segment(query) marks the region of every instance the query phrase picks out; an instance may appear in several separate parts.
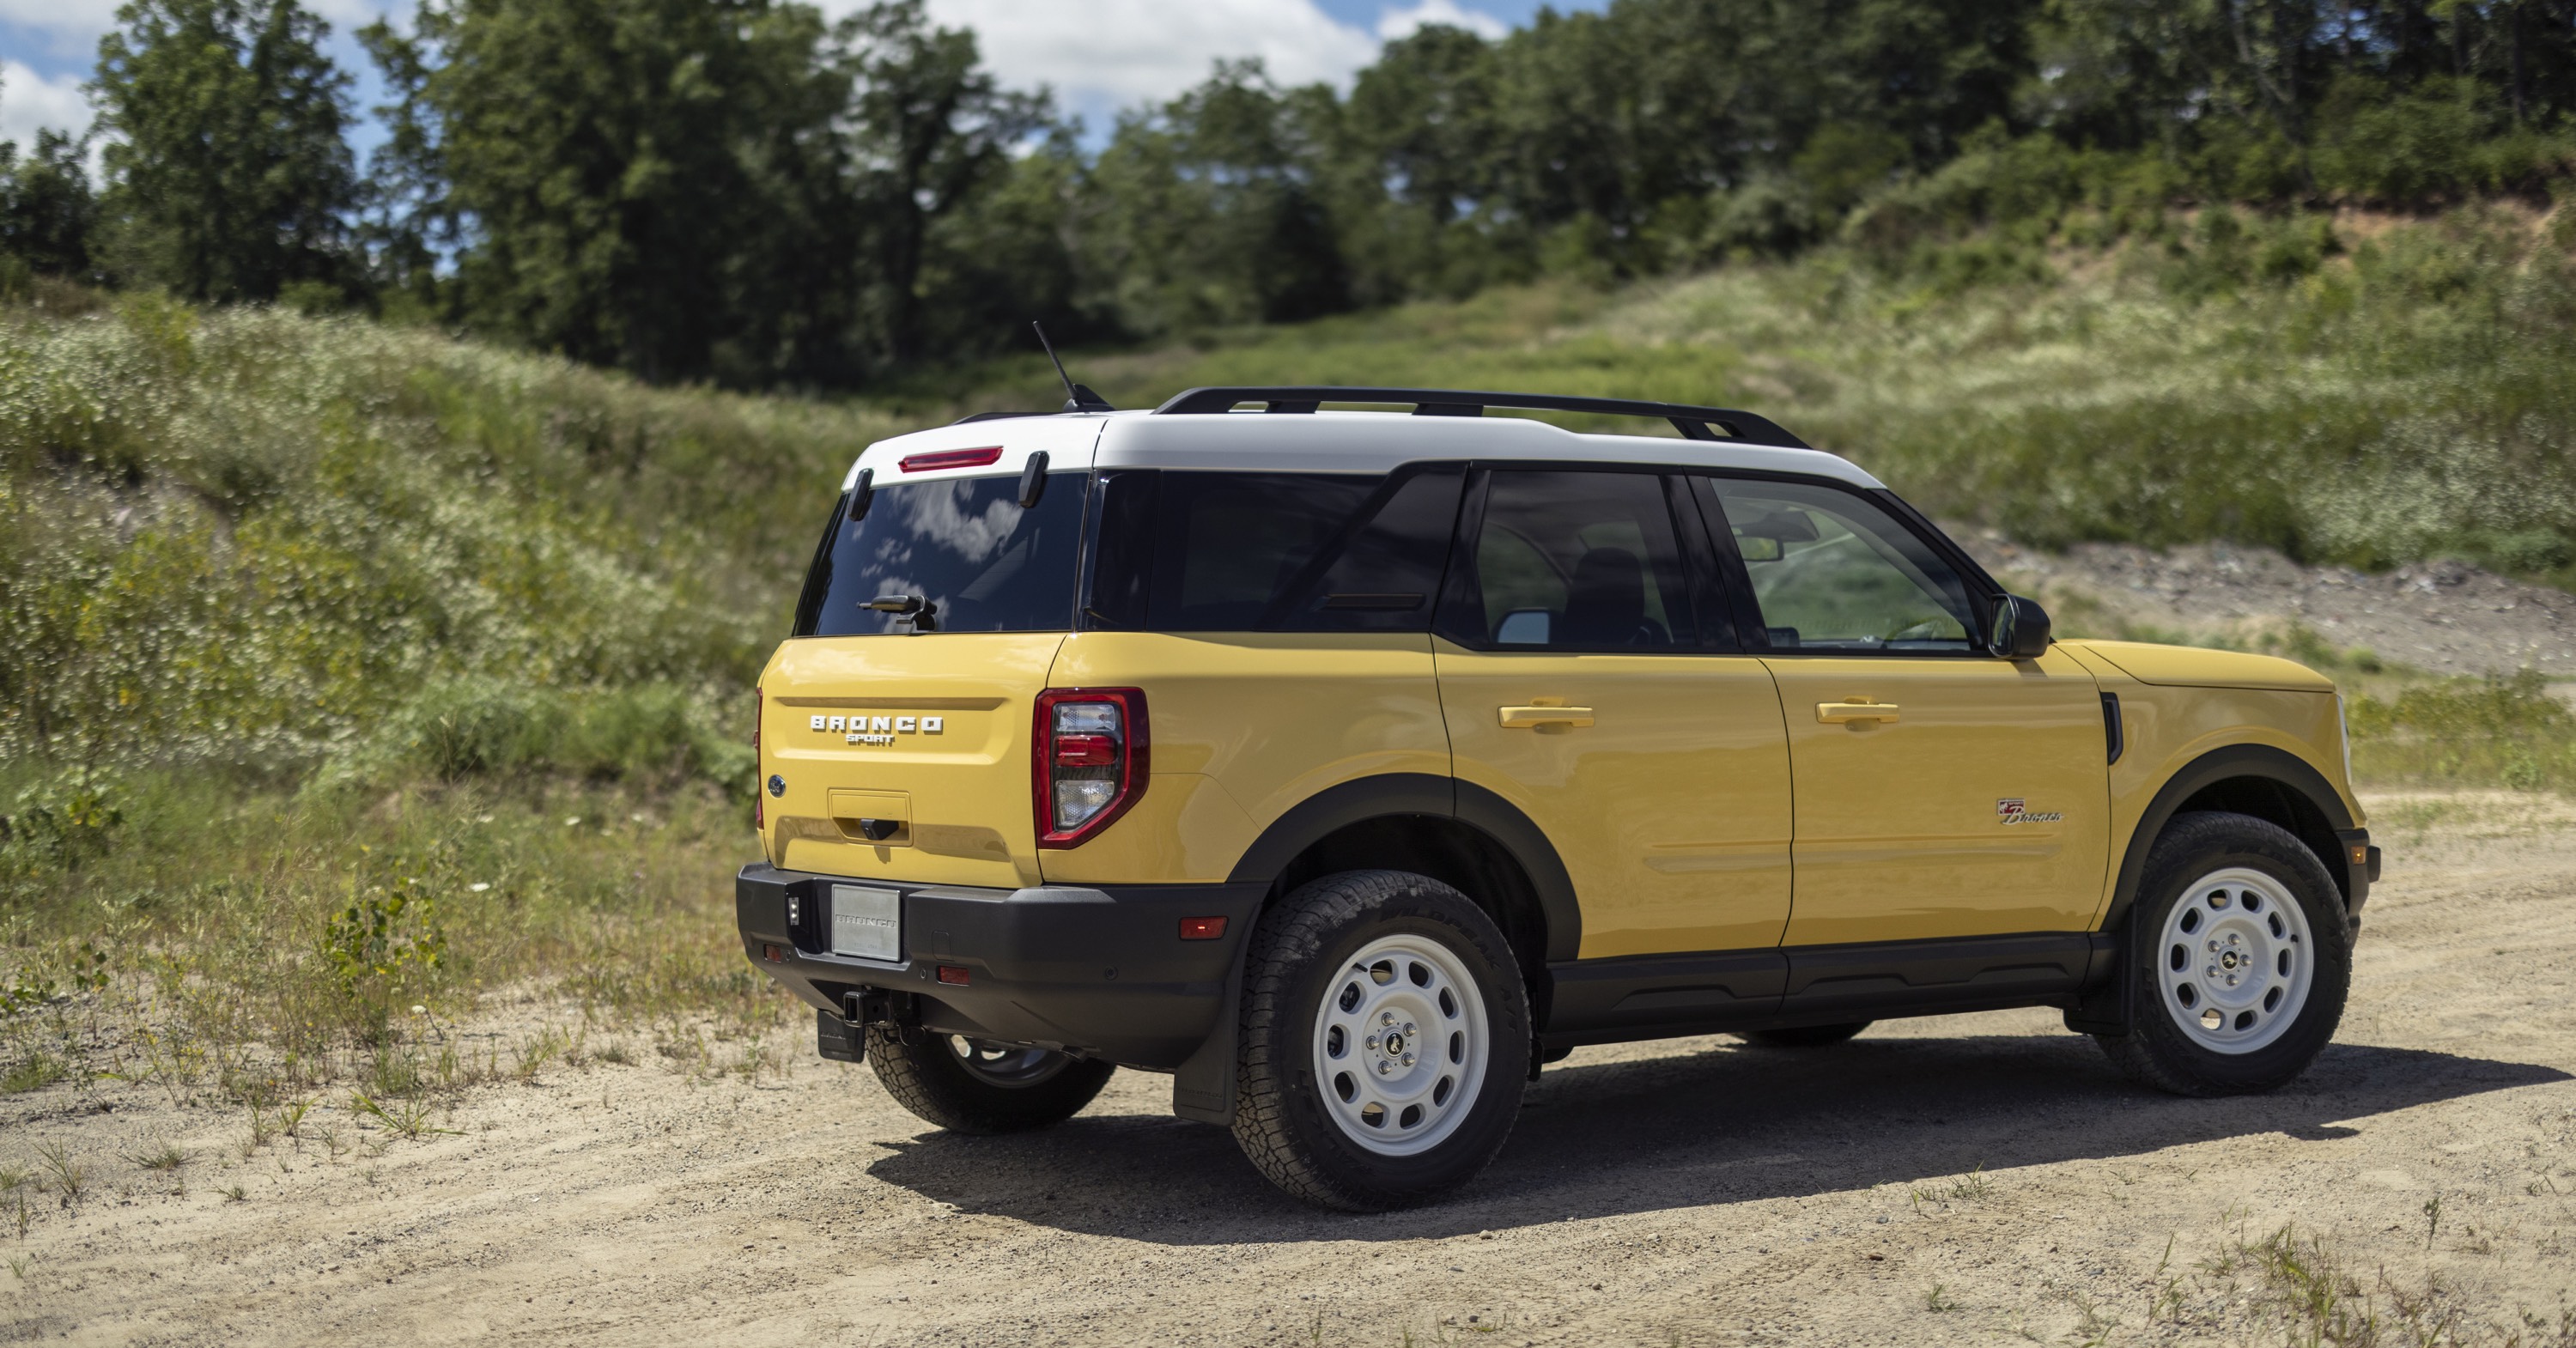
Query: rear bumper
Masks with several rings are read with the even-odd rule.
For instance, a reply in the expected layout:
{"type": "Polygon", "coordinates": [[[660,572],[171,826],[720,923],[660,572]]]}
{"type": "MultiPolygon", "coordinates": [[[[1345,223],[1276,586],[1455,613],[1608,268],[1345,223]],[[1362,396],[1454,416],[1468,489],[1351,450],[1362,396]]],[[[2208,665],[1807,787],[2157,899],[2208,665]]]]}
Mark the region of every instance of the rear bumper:
{"type": "Polygon", "coordinates": [[[872,1008],[898,1004],[926,1030],[1066,1050],[1132,1067],[1169,1071],[1179,1067],[1216,1027],[1231,973],[1266,885],[1188,885],[1099,888],[1056,886],[1014,890],[914,885],[795,872],[757,863],[739,872],[736,891],[738,925],[750,962],[805,1001],[823,1011],[848,1016],[855,999],[872,1008]],[[860,883],[901,892],[903,961],[891,962],[836,955],[823,948],[821,917],[833,883],[860,883]],[[1182,918],[1225,917],[1225,934],[1216,940],[1182,940],[1182,918]],[[790,894],[798,895],[804,920],[791,931],[786,912],[790,894]],[[965,970],[966,983],[940,982],[940,966],[965,970]]]}

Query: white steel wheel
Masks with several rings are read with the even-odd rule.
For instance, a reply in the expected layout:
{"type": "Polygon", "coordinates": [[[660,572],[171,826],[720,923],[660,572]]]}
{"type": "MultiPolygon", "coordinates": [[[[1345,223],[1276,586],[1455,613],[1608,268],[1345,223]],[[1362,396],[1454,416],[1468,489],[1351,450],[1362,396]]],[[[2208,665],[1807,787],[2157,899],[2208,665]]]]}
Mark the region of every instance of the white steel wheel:
{"type": "Polygon", "coordinates": [[[1314,1073],[1326,1111],[1349,1140],[1377,1156],[1402,1157],[1427,1152],[1448,1138],[1468,1115],[1480,1093],[1492,1053],[1483,996],[1464,962],[1433,938],[1409,933],[1388,936],[1367,944],[1349,960],[1327,990],[1318,1009],[1313,1038],[1314,1073]]]}
{"type": "Polygon", "coordinates": [[[2249,1054],[2271,1045],[2290,1029],[2309,998],[2317,955],[2304,907],[2272,876],[2252,868],[2228,868],[2208,873],[2186,888],[2167,914],[2156,960],[2162,1006],[2185,1036],[2198,1046],[2223,1055],[2249,1054]]]}

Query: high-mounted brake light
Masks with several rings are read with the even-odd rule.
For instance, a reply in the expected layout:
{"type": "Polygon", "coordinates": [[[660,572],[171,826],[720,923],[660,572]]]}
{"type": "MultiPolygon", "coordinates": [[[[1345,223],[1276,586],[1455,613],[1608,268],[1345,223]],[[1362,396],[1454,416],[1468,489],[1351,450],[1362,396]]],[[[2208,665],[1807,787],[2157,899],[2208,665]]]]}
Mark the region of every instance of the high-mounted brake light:
{"type": "Polygon", "coordinates": [[[987,466],[998,462],[1002,452],[1002,446],[984,447],[923,453],[904,457],[898,461],[899,470],[906,473],[958,468],[987,466]]]}
{"type": "Polygon", "coordinates": [[[1036,698],[1032,773],[1037,841],[1040,848],[1061,849],[1077,846],[1107,827],[1141,797],[1149,779],[1148,726],[1144,694],[1138,689],[1059,689],[1044,691],[1036,698]]]}

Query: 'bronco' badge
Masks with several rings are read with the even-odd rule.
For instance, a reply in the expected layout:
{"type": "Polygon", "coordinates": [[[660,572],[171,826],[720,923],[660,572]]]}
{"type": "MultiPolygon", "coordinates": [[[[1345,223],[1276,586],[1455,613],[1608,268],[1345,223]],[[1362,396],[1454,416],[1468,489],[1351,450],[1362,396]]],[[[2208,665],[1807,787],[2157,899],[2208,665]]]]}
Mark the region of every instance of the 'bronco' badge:
{"type": "Polygon", "coordinates": [[[846,743],[856,745],[891,745],[898,734],[941,734],[944,730],[944,716],[916,716],[812,715],[809,720],[809,729],[820,732],[842,734],[846,743]]]}
{"type": "Polygon", "coordinates": [[[2028,811],[2024,798],[2004,798],[1997,801],[1997,810],[2001,824],[2008,826],[2030,823],[2063,822],[2063,812],[2038,812],[2028,811]]]}

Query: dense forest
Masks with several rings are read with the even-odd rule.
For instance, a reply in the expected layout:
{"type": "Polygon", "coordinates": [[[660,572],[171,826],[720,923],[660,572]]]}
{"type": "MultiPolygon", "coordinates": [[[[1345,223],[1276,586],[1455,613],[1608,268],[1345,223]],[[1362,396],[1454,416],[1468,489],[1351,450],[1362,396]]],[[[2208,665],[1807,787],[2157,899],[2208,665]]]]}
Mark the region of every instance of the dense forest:
{"type": "MultiPolygon", "coordinates": [[[[362,115],[319,18],[290,0],[132,0],[102,44],[92,82],[104,180],[90,181],[88,144],[52,134],[0,150],[0,288],[56,277],[204,302],[269,301],[425,322],[668,381],[842,390],[1020,343],[1032,316],[1077,340],[1149,339],[1214,324],[1293,320],[1555,275],[1600,283],[1842,243],[1889,269],[2012,270],[2030,249],[2170,231],[2179,211],[2216,202],[2278,216],[2343,204],[2421,211],[2477,196],[2543,193],[2576,162],[2576,0],[1614,0],[1604,13],[1541,14],[1497,42],[1438,26],[1392,43],[1347,89],[1277,86],[1256,62],[1220,65],[1201,86],[1095,134],[1056,113],[1046,90],[1007,90],[980,63],[973,34],[934,26],[917,0],[883,2],[836,23],[791,0],[427,0],[407,32],[381,22],[360,33],[390,97],[362,115]],[[361,115],[381,118],[382,140],[362,164],[350,145],[361,115]]],[[[2319,250],[2292,234],[2261,265],[2294,273],[2319,250]]]]}

